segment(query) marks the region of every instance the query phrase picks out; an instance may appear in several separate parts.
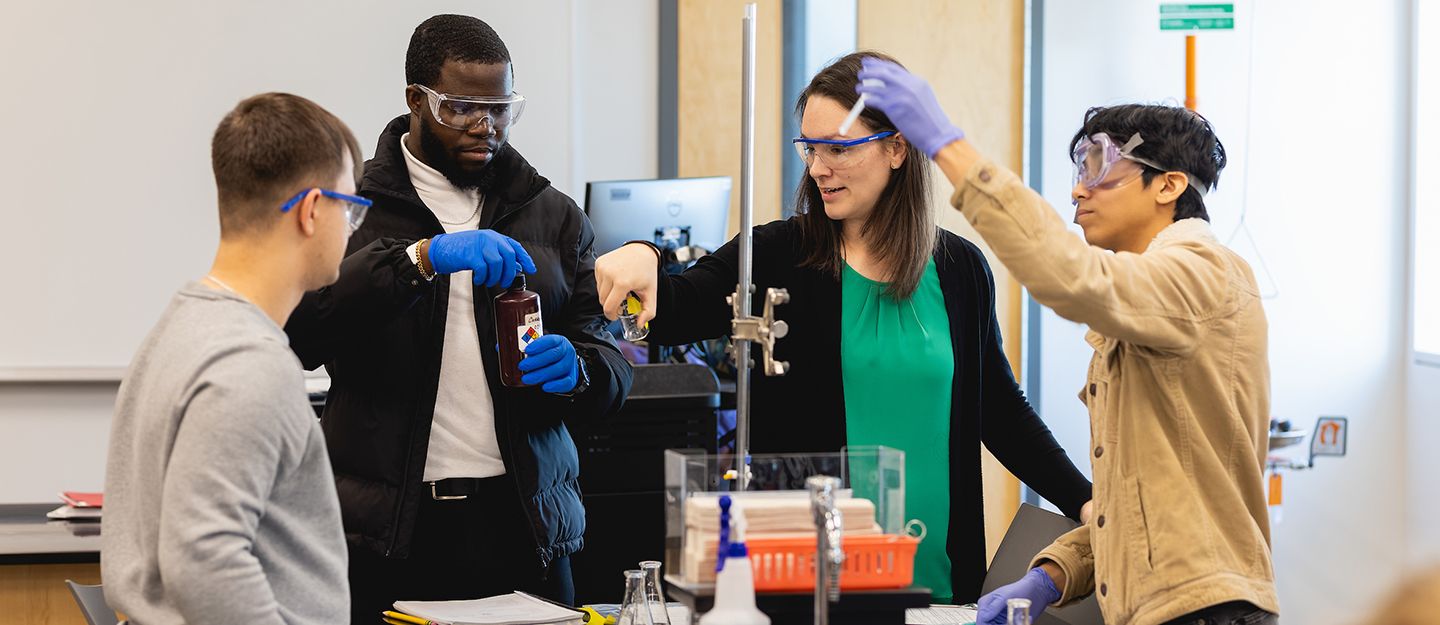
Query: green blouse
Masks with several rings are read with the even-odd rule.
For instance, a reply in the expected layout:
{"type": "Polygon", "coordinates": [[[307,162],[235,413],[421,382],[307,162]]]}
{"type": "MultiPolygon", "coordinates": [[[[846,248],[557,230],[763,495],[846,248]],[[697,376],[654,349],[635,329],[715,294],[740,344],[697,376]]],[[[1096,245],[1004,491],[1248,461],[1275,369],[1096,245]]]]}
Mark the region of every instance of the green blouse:
{"type": "Polygon", "coordinates": [[[949,452],[951,396],[955,360],[951,341],[949,321],[934,260],[929,261],[916,291],[909,300],[898,302],[882,295],[888,283],[872,281],[845,265],[842,278],[841,357],[848,445],[884,445],[906,452],[906,517],[923,521],[928,531],[916,554],[914,584],[930,588],[935,602],[948,604],[953,596],[951,585],[951,564],[945,550],[950,508],[949,452]]]}

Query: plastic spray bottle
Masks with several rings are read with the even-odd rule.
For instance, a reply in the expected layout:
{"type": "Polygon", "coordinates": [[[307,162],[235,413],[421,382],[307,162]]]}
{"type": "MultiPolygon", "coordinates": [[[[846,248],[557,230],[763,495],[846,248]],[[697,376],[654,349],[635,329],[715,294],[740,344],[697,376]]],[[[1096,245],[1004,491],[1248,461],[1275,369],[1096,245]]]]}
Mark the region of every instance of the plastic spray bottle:
{"type": "Polygon", "coordinates": [[[728,495],[722,495],[720,499],[721,516],[719,557],[718,561],[714,607],[700,618],[700,625],[770,625],[771,619],[756,607],[753,572],[744,540],[745,523],[742,511],[736,506],[733,520],[730,512],[732,501],[728,495]]]}

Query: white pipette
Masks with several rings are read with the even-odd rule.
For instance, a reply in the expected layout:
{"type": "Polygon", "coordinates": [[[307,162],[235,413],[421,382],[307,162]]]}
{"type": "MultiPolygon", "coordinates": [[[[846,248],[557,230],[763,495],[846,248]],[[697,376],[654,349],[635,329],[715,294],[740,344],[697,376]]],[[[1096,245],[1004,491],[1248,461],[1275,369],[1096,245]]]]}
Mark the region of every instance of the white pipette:
{"type": "MultiPolygon", "coordinates": [[[[840,135],[844,135],[858,118],[864,109],[868,94],[862,93],[839,127],[838,132],[840,135]]],[[[880,79],[863,79],[862,84],[866,86],[882,86],[884,83],[880,79]]]]}

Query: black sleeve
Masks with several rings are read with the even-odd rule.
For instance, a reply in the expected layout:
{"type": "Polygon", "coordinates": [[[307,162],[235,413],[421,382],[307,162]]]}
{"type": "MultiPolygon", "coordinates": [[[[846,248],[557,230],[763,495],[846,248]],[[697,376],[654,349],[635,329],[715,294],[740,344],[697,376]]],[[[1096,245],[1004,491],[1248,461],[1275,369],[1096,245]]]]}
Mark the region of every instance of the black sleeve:
{"type": "Polygon", "coordinates": [[[978,261],[983,269],[986,289],[980,302],[988,308],[989,330],[982,339],[983,354],[981,422],[983,443],[1008,470],[1043,497],[1056,505],[1069,517],[1078,521],[1081,508],[1092,496],[1092,484],[1078,470],[1029,403],[1016,382],[1002,346],[996,314],[993,277],[982,256],[978,261]]]}
{"type": "Polygon", "coordinates": [[[620,352],[613,337],[608,331],[608,321],[604,318],[594,274],[593,229],[587,220],[581,219],[578,262],[574,270],[574,291],[555,322],[547,315],[546,323],[547,331],[557,331],[569,339],[586,365],[590,381],[589,389],[571,398],[546,394],[542,401],[553,403],[552,408],[565,419],[582,419],[607,416],[620,410],[629,392],[633,379],[633,368],[620,352]]]}
{"type": "MultiPolygon", "coordinates": [[[[738,282],[740,241],[738,235],[712,254],[704,257],[682,273],[671,275],[659,269],[655,320],[651,320],[649,339],[663,345],[681,345],[728,335],[731,331],[732,309],[725,298],[734,293],[738,282]]],[[[761,262],[781,262],[765,252],[779,252],[781,247],[788,245],[788,222],[779,221],[754,228],[752,263],[757,269],[761,262]]],[[[763,298],[756,298],[757,308],[763,304],[763,298]]]]}
{"type": "Polygon", "coordinates": [[[342,261],[337,282],[305,294],[285,325],[291,348],[310,371],[335,358],[337,351],[355,334],[374,330],[396,318],[433,287],[422,275],[405,251],[414,241],[380,238],[350,254],[342,261]]]}

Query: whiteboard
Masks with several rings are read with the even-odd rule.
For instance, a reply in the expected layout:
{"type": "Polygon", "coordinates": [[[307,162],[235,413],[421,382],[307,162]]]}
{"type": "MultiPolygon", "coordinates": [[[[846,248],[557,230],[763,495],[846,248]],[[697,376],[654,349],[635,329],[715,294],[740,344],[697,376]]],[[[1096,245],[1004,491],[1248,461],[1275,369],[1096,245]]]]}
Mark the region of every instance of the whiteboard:
{"type": "MultiPolygon", "coordinates": [[[[209,139],[222,116],[244,97],[267,91],[285,91],[311,98],[351,126],[368,158],[385,123],[405,111],[403,59],[413,28],[434,13],[469,13],[489,22],[505,41],[515,61],[517,90],[528,97],[526,117],[512,132],[511,141],[543,172],[569,172],[565,147],[571,112],[571,2],[425,2],[262,1],[225,3],[148,0],[121,3],[88,1],[8,3],[0,27],[0,142],[1,231],[10,263],[0,279],[0,381],[117,379],[177,288],[207,272],[219,237],[214,185],[209,163],[209,139]]],[[[552,178],[566,192],[564,175],[552,178]]]]}

